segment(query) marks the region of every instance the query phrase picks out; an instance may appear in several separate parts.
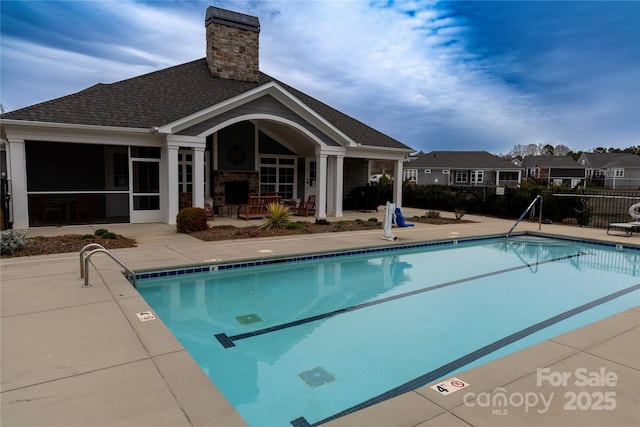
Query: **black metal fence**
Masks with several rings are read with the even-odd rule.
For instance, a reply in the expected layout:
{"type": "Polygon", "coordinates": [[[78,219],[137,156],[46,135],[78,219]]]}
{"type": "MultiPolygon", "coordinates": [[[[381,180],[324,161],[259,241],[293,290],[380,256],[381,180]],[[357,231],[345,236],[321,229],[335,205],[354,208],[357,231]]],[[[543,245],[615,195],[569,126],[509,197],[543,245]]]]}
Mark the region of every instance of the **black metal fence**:
{"type": "MultiPolygon", "coordinates": [[[[517,219],[539,193],[543,198],[542,210],[542,219],[557,223],[599,228],[606,228],[612,222],[628,222],[633,220],[628,211],[630,206],[640,202],[640,191],[617,191],[577,190],[553,188],[548,189],[457,187],[428,185],[403,185],[403,205],[428,210],[463,211],[467,213],[513,219],[517,219]]],[[[539,214],[537,205],[531,216],[539,214]]]]}

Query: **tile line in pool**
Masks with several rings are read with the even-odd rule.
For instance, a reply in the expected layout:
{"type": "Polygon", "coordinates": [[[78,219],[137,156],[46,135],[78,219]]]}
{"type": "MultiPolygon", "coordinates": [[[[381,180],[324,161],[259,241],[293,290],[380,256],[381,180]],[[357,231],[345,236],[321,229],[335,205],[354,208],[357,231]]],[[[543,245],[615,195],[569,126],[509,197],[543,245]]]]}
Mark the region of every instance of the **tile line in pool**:
{"type": "Polygon", "coordinates": [[[622,296],[640,289],[640,283],[602,297],[554,316],[523,329],[480,348],[440,367],[403,384],[315,423],[311,424],[302,416],[290,422],[294,427],[317,426],[365,408],[426,385],[476,360],[530,335],[583,312],[622,296]]]}
{"type": "Polygon", "coordinates": [[[231,336],[224,333],[215,334],[214,336],[224,348],[235,347],[234,341],[238,341],[244,339],[253,337],[308,323],[365,308],[376,305],[447,287],[483,278],[515,271],[522,269],[535,267],[539,265],[556,262],[588,254],[584,252],[579,252],[574,254],[535,262],[532,264],[527,263],[513,267],[455,280],[428,287],[415,290],[359,304],[312,316],[294,321],[231,336]]]}

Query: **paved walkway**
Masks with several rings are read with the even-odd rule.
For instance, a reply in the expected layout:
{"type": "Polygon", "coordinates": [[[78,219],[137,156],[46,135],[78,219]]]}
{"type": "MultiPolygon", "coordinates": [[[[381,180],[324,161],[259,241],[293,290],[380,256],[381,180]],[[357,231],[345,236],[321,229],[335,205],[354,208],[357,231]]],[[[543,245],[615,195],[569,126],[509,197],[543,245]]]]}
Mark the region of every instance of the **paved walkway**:
{"type": "MultiPolygon", "coordinates": [[[[140,322],[136,314],[150,309],[124,277],[115,263],[102,255],[93,256],[90,274],[91,288],[80,288],[78,253],[6,259],[1,261],[1,420],[3,426],[243,426],[244,422],[160,321],[140,322]]],[[[326,424],[332,426],[480,426],[491,425],[640,426],[640,308],[636,308],[459,374],[472,385],[465,389],[479,397],[475,402],[463,402],[464,392],[442,397],[427,386],[326,424]],[[616,373],[616,386],[573,389],[577,392],[588,392],[577,403],[584,406],[586,399],[605,398],[603,391],[611,392],[602,403],[613,410],[570,410],[564,407],[568,400],[559,389],[547,383],[537,386],[536,369],[549,366],[551,373],[573,372],[580,367],[592,372],[616,373]],[[503,407],[481,406],[480,395],[499,392],[501,386],[510,397],[556,396],[547,411],[540,413],[541,404],[525,412],[524,405],[503,407]]],[[[382,239],[380,230],[359,232],[215,242],[204,242],[175,232],[173,227],[162,224],[113,224],[105,228],[138,240],[138,247],[112,251],[135,271],[206,262],[261,258],[266,250],[273,256],[395,244],[382,239]]],[[[412,228],[393,230],[401,243],[505,233],[514,222],[482,217],[464,216],[478,223],[435,226],[421,223],[412,228]]],[[[628,244],[640,244],[640,237],[607,236],[605,231],[543,224],[542,232],[628,244]]],[[[99,227],[33,228],[32,234],[85,233],[99,227]]],[[[517,231],[538,230],[538,225],[526,222],[520,224],[517,231]]],[[[367,214],[348,213],[350,217],[382,217],[382,212],[367,214]]],[[[216,218],[214,224],[239,223],[231,219],[216,218]]],[[[425,212],[406,209],[405,216],[425,212]]]]}

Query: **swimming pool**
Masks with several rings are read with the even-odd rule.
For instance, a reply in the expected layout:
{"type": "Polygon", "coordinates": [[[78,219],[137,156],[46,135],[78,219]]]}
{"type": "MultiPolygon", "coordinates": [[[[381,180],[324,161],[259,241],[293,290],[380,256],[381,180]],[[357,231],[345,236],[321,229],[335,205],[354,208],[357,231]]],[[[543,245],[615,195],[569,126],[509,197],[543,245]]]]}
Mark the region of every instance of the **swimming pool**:
{"type": "Polygon", "coordinates": [[[140,275],[138,283],[140,293],[246,421],[253,426],[300,426],[319,423],[392,397],[640,304],[640,250],[572,241],[520,236],[509,238],[485,238],[390,247],[216,266],[211,273],[209,266],[140,275]]]}

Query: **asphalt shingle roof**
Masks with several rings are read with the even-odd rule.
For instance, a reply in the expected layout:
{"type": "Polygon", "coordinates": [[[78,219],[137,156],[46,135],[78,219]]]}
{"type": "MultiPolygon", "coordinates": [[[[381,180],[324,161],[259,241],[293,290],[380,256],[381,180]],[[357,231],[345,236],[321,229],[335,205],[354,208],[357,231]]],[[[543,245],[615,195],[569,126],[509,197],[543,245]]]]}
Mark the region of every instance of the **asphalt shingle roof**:
{"type": "Polygon", "coordinates": [[[356,142],[364,145],[391,148],[411,149],[404,144],[333,108],[263,73],[259,74],[259,83],[213,77],[209,72],[206,62],[203,58],[198,60],[109,84],[97,84],[79,92],[3,114],[3,119],[118,127],[145,128],[159,127],[212,106],[269,82],[276,82],[356,142]]]}
{"type": "Polygon", "coordinates": [[[497,168],[499,164],[501,168],[513,168],[517,169],[517,166],[506,164],[504,160],[485,151],[433,151],[418,156],[417,158],[405,166],[405,168],[451,168],[490,169],[497,168]]]}
{"type": "Polygon", "coordinates": [[[523,168],[541,167],[546,168],[556,167],[557,168],[571,168],[584,169],[585,167],[579,164],[570,156],[526,156],[523,161],[523,168]]]}
{"type": "Polygon", "coordinates": [[[626,167],[627,168],[640,168],[640,156],[628,153],[584,153],[583,155],[587,158],[591,167],[596,168],[626,167]]]}

